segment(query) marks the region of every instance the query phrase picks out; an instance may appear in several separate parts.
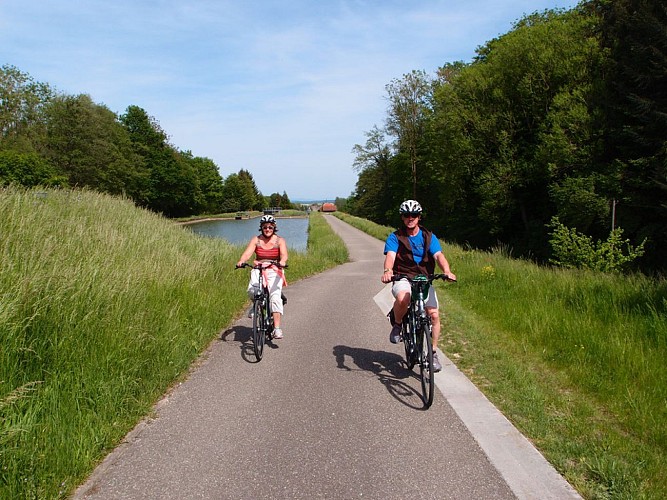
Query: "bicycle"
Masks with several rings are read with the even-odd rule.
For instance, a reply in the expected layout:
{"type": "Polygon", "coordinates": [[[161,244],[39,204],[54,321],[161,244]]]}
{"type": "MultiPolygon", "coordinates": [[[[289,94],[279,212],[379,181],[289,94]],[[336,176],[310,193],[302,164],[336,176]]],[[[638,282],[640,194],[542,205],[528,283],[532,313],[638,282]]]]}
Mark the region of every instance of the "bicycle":
{"type": "MultiPolygon", "coordinates": [[[[253,350],[258,363],[262,359],[265,342],[273,340],[274,323],[269,296],[268,284],[265,283],[264,270],[269,267],[273,266],[281,269],[289,266],[281,266],[279,262],[275,261],[268,261],[252,265],[245,263],[240,266],[236,265],[236,269],[247,267],[259,271],[259,286],[253,299],[252,311],[253,323],[253,350]]],[[[285,304],[287,299],[282,294],[281,298],[285,304]]]]}
{"type": "MultiPolygon", "coordinates": [[[[455,281],[446,274],[435,274],[430,276],[422,275],[417,275],[413,278],[403,275],[396,275],[392,277],[392,281],[399,281],[403,278],[411,283],[411,299],[410,304],[402,322],[402,334],[405,351],[406,363],[409,370],[413,369],[415,365],[419,363],[422,393],[422,400],[426,410],[432,405],[434,394],[434,373],[433,369],[432,322],[425,309],[425,302],[429,288],[435,280],[440,279],[447,281],[455,281]]],[[[393,309],[388,315],[393,325],[393,309]]]]}

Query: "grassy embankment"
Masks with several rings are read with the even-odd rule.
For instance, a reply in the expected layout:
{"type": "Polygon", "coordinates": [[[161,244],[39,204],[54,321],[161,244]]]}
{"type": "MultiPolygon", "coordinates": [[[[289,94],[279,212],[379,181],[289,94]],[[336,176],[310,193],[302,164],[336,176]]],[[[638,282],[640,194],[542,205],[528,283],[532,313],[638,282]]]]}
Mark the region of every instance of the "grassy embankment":
{"type": "MultiPolygon", "coordinates": [[[[242,249],[219,240],[200,237],[155,214],[136,208],[131,202],[90,192],[4,190],[0,193],[0,498],[59,498],[70,493],[141,418],[150,413],[153,405],[173,383],[186,374],[190,365],[244,307],[246,300],[247,273],[233,271],[242,249]]],[[[290,282],[347,261],[347,250],[319,213],[310,219],[308,253],[290,252],[290,282]]]]}
{"type": "MultiPolygon", "coordinates": [[[[448,355],[507,417],[526,435],[585,498],[664,499],[667,494],[667,282],[634,275],[622,276],[546,268],[496,252],[467,251],[459,247],[446,244],[444,250],[459,281],[456,285],[439,286],[439,295],[445,312],[442,348],[448,355]]],[[[343,214],[336,215],[379,239],[385,239],[392,229],[343,214]]]]}

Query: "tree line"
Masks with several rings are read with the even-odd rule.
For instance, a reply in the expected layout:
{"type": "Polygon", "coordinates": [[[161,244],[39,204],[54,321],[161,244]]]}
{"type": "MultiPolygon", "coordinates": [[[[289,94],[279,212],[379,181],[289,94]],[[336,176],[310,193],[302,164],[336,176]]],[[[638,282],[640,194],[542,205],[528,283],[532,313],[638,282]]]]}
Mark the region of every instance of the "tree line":
{"type": "Polygon", "coordinates": [[[55,91],[50,85],[36,81],[29,75],[10,65],[0,67],[0,185],[53,186],[87,188],[129,198],[138,205],[170,217],[179,217],[262,209],[267,206],[293,208],[286,192],[264,196],[258,189],[251,173],[242,169],[223,178],[212,159],[194,156],[191,151],[183,151],[172,145],[156,119],[139,106],[131,105],[119,116],[103,105],[94,103],[89,95],[69,95],[55,91]]]}
{"type": "Polygon", "coordinates": [[[548,10],[527,15],[515,23],[511,31],[479,47],[471,63],[457,62],[446,63],[432,75],[418,69],[391,81],[385,88],[388,105],[386,122],[365,133],[366,141],[353,147],[358,178],[355,190],[344,202],[346,211],[382,224],[398,225],[398,204],[405,198],[417,198],[425,208],[426,223],[446,239],[480,248],[509,247],[514,254],[546,261],[553,256],[549,231],[556,223],[599,241],[621,228],[630,243],[643,246],[644,254],[638,262],[643,270],[665,272],[667,259],[667,5],[654,0],[587,0],[570,10],[548,10]]]}

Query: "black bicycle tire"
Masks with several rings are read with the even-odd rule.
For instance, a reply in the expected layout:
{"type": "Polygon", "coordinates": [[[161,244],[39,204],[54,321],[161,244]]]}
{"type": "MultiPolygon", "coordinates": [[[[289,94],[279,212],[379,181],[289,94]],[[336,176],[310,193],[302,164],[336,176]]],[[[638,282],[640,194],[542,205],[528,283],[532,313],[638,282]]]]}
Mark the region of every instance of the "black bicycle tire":
{"type": "Polygon", "coordinates": [[[432,342],[429,325],[422,325],[418,334],[422,338],[420,357],[420,374],[422,390],[422,397],[425,409],[428,409],[432,405],[434,397],[434,385],[433,354],[432,342]]]}
{"type": "Polygon", "coordinates": [[[265,340],[265,321],[263,308],[260,300],[253,301],[253,351],[258,362],[262,360],[265,340]]]}
{"type": "Polygon", "coordinates": [[[416,363],[416,349],[414,331],[413,325],[415,324],[410,316],[409,310],[406,314],[406,319],[403,323],[402,333],[403,335],[403,340],[405,351],[405,357],[408,370],[412,370],[416,363]]]}

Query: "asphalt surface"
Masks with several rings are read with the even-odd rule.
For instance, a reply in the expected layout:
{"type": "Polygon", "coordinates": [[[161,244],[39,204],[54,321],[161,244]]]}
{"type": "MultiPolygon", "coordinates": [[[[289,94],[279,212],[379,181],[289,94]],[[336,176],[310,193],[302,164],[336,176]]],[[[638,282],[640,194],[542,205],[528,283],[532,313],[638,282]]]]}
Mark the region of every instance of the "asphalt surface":
{"type": "Polygon", "coordinates": [[[142,422],[75,493],[76,499],[241,499],[286,498],[457,499],[578,498],[575,492],[447,359],[436,381],[440,389],[430,410],[423,411],[417,370],[409,372],[402,361],[403,346],[388,343],[389,324],[373,298],[385,287],[379,280],[383,264],[382,243],[328,215],[329,224],[345,239],[353,262],[288,286],[284,292],[289,298],[283,322],[285,338],[265,347],[264,359],[257,364],[252,353],[251,320],[242,318],[219,336],[188,379],[159,402],[152,418],[142,422]]]}

